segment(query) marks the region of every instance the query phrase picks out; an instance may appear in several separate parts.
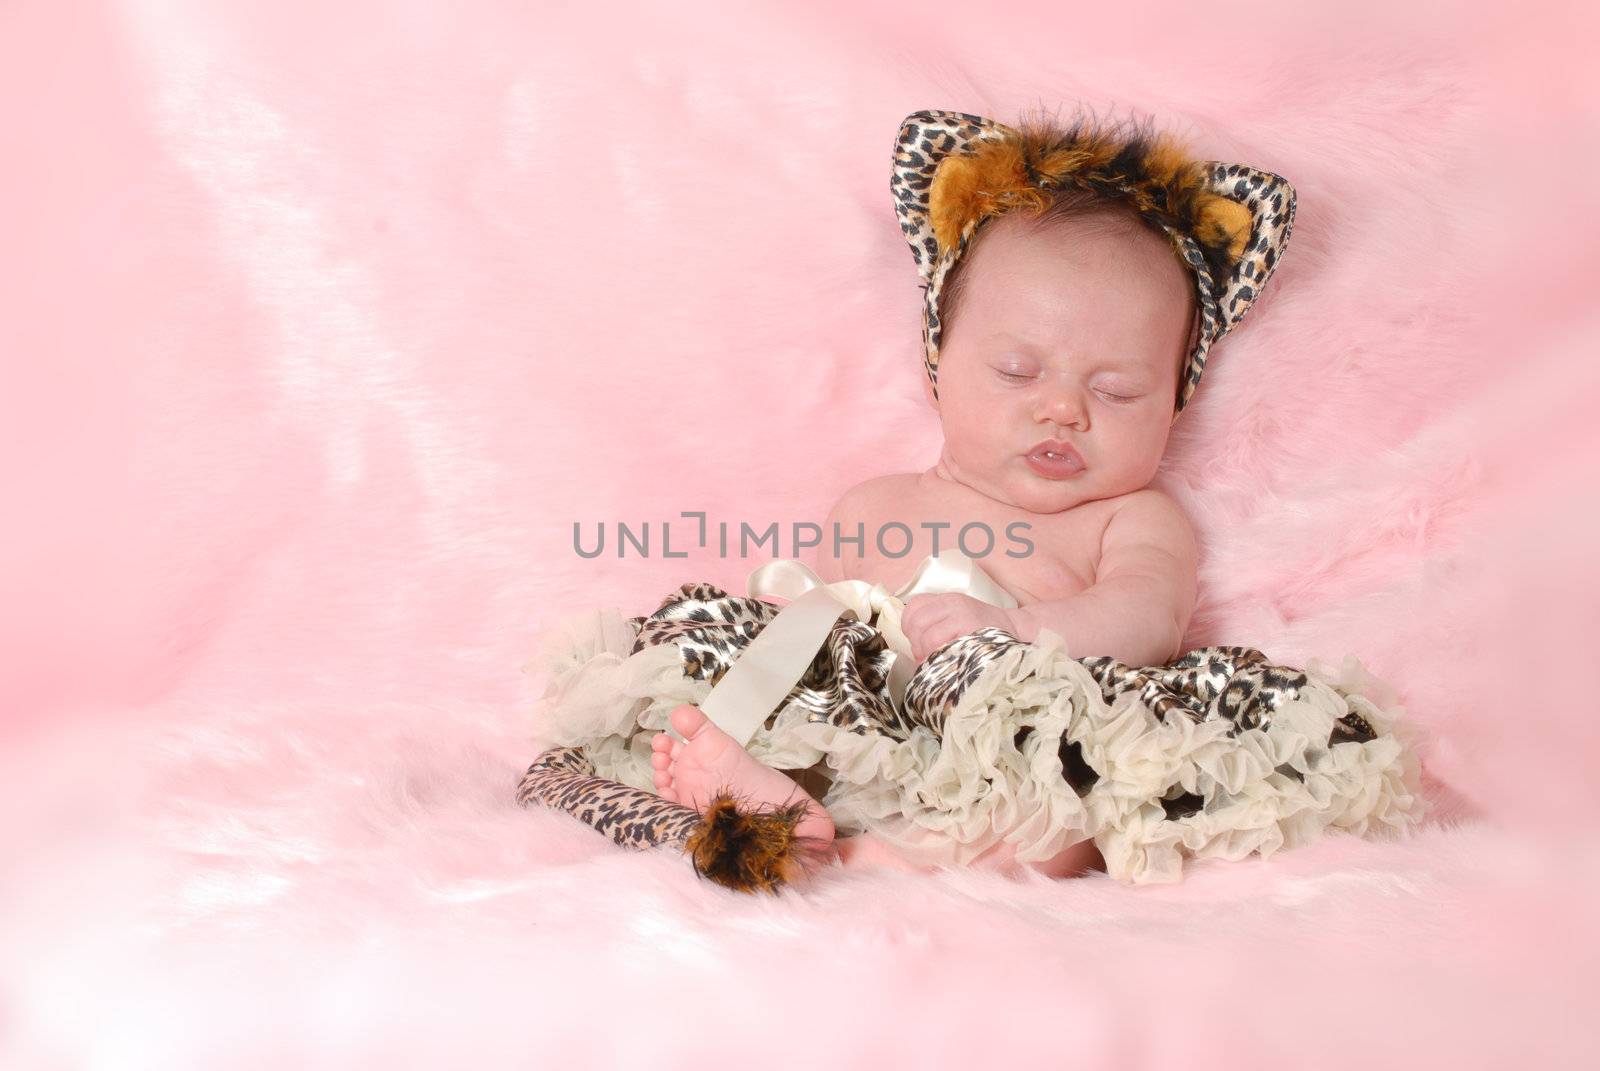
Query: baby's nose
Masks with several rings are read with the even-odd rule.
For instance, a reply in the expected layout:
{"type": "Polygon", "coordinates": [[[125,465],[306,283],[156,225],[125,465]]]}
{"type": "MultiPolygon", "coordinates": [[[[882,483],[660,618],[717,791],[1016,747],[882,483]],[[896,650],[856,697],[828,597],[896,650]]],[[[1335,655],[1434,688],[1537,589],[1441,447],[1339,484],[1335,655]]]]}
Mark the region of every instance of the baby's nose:
{"type": "Polygon", "coordinates": [[[1037,417],[1041,421],[1049,421],[1063,425],[1075,425],[1081,423],[1086,413],[1086,407],[1083,399],[1076,388],[1068,384],[1045,384],[1037,417]]]}

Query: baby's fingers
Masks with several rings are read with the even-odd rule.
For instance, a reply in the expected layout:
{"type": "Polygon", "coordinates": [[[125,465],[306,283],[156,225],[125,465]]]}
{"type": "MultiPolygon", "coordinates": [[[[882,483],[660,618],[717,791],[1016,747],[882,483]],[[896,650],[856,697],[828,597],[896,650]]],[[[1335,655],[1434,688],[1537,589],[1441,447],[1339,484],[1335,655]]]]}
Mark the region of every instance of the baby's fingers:
{"type": "Polygon", "coordinates": [[[914,655],[918,663],[924,661],[928,655],[943,646],[952,639],[961,634],[961,630],[957,622],[942,620],[933,622],[913,633],[906,633],[911,642],[914,655]]]}
{"type": "Polygon", "coordinates": [[[907,601],[901,615],[902,629],[907,631],[912,627],[928,627],[949,615],[956,602],[947,594],[921,594],[913,597],[907,601]]]}
{"type": "Polygon", "coordinates": [[[906,634],[908,638],[912,637],[916,631],[923,627],[923,617],[928,608],[928,604],[925,596],[916,596],[906,603],[901,613],[900,620],[901,631],[906,634]]]}

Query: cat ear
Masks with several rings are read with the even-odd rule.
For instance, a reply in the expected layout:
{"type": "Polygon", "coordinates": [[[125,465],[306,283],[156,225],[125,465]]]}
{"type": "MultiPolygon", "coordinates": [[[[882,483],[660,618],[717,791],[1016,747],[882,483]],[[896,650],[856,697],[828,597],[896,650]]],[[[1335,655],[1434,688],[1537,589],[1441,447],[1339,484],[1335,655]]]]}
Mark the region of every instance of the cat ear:
{"type": "Polygon", "coordinates": [[[933,229],[930,211],[930,193],[939,164],[951,154],[964,155],[985,140],[999,141],[1016,137],[1018,132],[1002,124],[980,116],[952,111],[924,110],[908,115],[902,124],[895,142],[891,186],[901,230],[915,258],[919,273],[925,284],[930,281],[940,258],[940,248],[933,229]]]}
{"type": "Polygon", "coordinates": [[[1203,374],[1211,345],[1239,324],[1279,264],[1291,234],[1296,200],[1294,187],[1281,176],[1242,165],[1207,160],[1187,232],[1166,228],[1180,255],[1190,267],[1195,279],[1199,327],[1179,381],[1173,421],[1191,398],[1203,374]]]}
{"type": "Polygon", "coordinates": [[[1295,188],[1281,176],[1242,165],[1211,161],[1207,190],[1218,198],[1209,210],[1200,208],[1194,232],[1206,256],[1217,288],[1218,338],[1238,324],[1259,295],[1281,259],[1291,234],[1296,202],[1295,188]]]}

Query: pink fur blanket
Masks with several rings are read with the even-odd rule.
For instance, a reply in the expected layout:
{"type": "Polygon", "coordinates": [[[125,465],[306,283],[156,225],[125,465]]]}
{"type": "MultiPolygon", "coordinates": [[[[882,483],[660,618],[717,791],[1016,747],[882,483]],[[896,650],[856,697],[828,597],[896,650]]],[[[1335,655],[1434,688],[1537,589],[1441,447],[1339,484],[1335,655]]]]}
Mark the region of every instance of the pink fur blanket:
{"type": "Polygon", "coordinates": [[[1164,3],[1085,18],[1066,5],[705,5],[118,3],[95,7],[22,0],[1,6],[0,481],[8,507],[0,566],[0,1063],[14,1067],[683,1066],[962,1066],[1014,1058],[1091,1067],[1573,1064],[1594,1054],[1600,728],[1589,679],[1600,606],[1594,558],[1599,389],[1592,27],[1562,9],[1451,13],[1366,2],[1315,9],[1164,3]],[[1396,693],[1423,739],[1433,823],[1405,843],[1332,838],[1273,858],[1200,865],[1179,885],[1128,889],[1105,878],[1016,882],[988,873],[833,872],[807,892],[746,899],[698,881],[679,858],[625,853],[568,817],[516,808],[513,787],[540,742],[529,712],[542,682],[520,672],[555,616],[588,605],[643,606],[689,578],[740,587],[753,559],[575,556],[573,523],[662,521],[695,510],[732,523],[818,521],[840,490],[866,475],[928,466],[939,441],[919,383],[917,280],[887,195],[892,136],[905,113],[933,106],[1011,118],[1027,105],[1082,102],[1103,112],[1153,114],[1210,153],[1287,175],[1300,192],[1294,239],[1272,289],[1216,353],[1158,480],[1187,506],[1203,538],[1202,593],[1189,644],[1247,643],[1286,663],[1355,654],[1396,693]]]}

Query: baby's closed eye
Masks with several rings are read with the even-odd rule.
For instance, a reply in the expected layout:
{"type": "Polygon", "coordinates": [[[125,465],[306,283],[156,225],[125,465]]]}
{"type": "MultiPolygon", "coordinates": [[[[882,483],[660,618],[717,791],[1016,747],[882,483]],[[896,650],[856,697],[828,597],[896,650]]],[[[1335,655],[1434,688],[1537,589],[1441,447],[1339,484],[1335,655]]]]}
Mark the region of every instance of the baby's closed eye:
{"type": "MultiPolygon", "coordinates": [[[[1143,392],[1136,388],[1118,385],[1097,385],[1094,389],[1097,394],[1113,402],[1124,403],[1134,401],[1143,396],[1143,392]]],[[[1019,384],[1029,382],[1039,378],[1035,373],[1013,371],[1005,368],[995,369],[1005,381],[1019,384]]]]}

